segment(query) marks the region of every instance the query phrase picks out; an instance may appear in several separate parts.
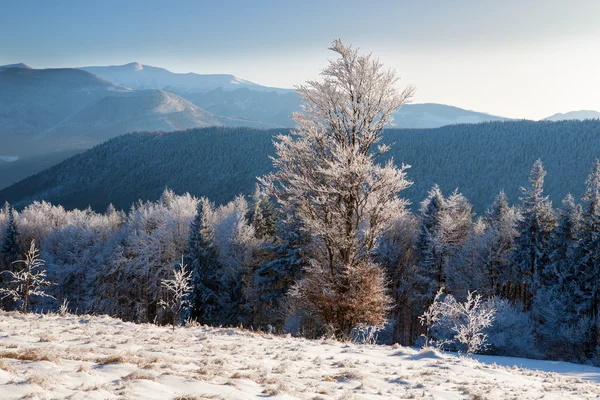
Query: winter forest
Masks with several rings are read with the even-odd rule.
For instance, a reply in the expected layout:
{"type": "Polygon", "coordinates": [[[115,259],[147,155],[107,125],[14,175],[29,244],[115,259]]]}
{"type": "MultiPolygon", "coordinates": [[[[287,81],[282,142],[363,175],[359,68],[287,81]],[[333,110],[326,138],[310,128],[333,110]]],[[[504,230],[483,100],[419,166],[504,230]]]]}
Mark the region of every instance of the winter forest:
{"type": "Polygon", "coordinates": [[[29,301],[28,310],[41,312],[67,306],[74,313],[106,314],[132,322],[181,325],[193,320],[212,326],[242,327],[309,338],[331,337],[361,342],[436,346],[444,350],[595,363],[599,362],[600,258],[600,160],[590,167],[589,178],[580,184],[586,193],[578,200],[568,194],[560,204],[553,204],[543,192],[546,173],[541,159],[533,164],[518,202],[511,204],[504,192],[497,193],[486,211],[477,216],[468,198],[457,191],[445,193],[435,184],[419,205],[410,205],[402,194],[412,185],[410,165],[397,166],[386,156],[391,145],[381,143],[381,134],[395,111],[412,98],[414,88],[397,89],[398,79],[375,59],[337,41],[331,47],[338,57],[324,70],[320,81],[312,81],[297,89],[304,101],[303,111],[294,115],[297,126],[291,133],[276,137],[272,172],[258,178],[253,196],[239,196],[224,205],[166,189],[158,201],[136,202],[125,212],[111,206],[102,214],[89,209],[71,210],[42,201],[33,203],[18,211],[7,203],[0,212],[0,292],[6,294],[0,304],[4,310],[25,309],[23,301],[29,301]],[[23,297],[24,269],[29,266],[38,286],[23,297]],[[32,243],[39,248],[39,255],[31,251],[32,243]]]}

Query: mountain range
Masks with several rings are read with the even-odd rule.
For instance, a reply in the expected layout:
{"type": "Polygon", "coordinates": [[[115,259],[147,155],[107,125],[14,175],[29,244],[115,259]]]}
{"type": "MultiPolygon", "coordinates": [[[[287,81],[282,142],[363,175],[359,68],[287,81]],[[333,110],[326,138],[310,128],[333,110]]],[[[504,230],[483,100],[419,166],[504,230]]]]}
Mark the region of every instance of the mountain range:
{"type": "Polygon", "coordinates": [[[271,91],[283,93],[292,92],[292,90],[266,87],[243,79],[230,74],[216,74],[174,73],[165,69],[141,64],[136,61],[128,64],[117,66],[91,66],[79,68],[122,86],[134,89],[156,89],[167,90],[174,93],[200,93],[209,92],[218,88],[229,91],[244,88],[257,91],[271,91]]]}
{"type": "MultiPolygon", "coordinates": [[[[179,74],[164,69],[135,63],[118,66],[96,66],[77,68],[35,69],[23,63],[0,66],[0,174],[0,188],[16,182],[69,155],[86,150],[111,138],[128,132],[141,131],[171,131],[212,126],[266,128],[284,128],[293,126],[291,114],[300,108],[300,99],[294,90],[266,87],[229,74],[202,75],[193,73],[179,74]],[[19,159],[19,169],[3,164],[19,159]]],[[[430,104],[407,104],[394,115],[396,128],[433,128],[454,124],[509,120],[505,118],[446,105],[430,104]]],[[[554,115],[549,120],[579,118],[597,118],[599,113],[589,111],[554,115]]]]}

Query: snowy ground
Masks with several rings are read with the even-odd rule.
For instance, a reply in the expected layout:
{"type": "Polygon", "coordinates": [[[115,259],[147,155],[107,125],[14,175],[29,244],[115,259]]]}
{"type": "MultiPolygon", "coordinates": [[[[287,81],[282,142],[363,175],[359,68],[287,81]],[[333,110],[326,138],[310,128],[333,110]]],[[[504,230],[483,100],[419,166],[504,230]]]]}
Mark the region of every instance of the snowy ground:
{"type": "Polygon", "coordinates": [[[315,341],[256,334],[241,330],[194,327],[176,329],[174,333],[167,327],[126,323],[108,317],[24,315],[0,311],[0,399],[52,399],[56,398],[87,399],[240,399],[257,398],[290,399],[387,399],[410,398],[459,399],[525,399],[600,398],[600,369],[572,364],[497,357],[479,357],[480,361],[398,346],[362,346],[329,341],[315,341]],[[540,369],[532,370],[512,365],[540,369]]]}

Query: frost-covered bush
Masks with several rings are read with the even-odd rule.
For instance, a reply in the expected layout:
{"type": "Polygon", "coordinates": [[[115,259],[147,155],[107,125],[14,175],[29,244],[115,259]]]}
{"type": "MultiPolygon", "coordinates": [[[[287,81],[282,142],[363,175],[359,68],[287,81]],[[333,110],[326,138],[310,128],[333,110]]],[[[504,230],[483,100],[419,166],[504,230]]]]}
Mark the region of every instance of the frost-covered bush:
{"type": "Polygon", "coordinates": [[[173,330],[181,318],[181,314],[191,305],[190,299],[189,298],[193,288],[191,283],[192,279],[191,272],[184,263],[183,256],[177,268],[173,268],[173,277],[170,279],[163,279],[161,282],[161,286],[165,292],[164,296],[157,304],[171,314],[173,330]]]}
{"type": "Polygon", "coordinates": [[[467,355],[485,350],[487,343],[487,336],[484,330],[492,325],[496,309],[491,305],[483,302],[480,295],[470,292],[464,302],[457,302],[452,295],[443,296],[443,290],[440,289],[431,305],[420,318],[421,323],[427,328],[426,341],[425,346],[435,343],[439,347],[445,347],[452,344],[452,338],[458,346],[463,349],[467,355]],[[435,338],[432,343],[429,338],[435,338]]]}
{"type": "Polygon", "coordinates": [[[15,264],[21,264],[13,271],[6,270],[1,272],[8,276],[7,282],[0,289],[0,298],[10,298],[14,301],[19,302],[23,313],[27,314],[29,302],[31,296],[44,297],[53,297],[47,293],[45,289],[53,283],[46,279],[45,262],[39,256],[39,250],[36,246],[33,239],[24,260],[17,260],[15,264]]]}

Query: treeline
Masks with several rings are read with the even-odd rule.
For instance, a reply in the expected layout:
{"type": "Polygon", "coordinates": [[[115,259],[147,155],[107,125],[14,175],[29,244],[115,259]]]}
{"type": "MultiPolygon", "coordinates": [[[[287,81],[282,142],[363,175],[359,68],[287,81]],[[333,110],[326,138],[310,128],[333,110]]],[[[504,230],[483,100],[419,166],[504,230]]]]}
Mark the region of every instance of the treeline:
{"type": "MultiPolygon", "coordinates": [[[[13,269],[32,239],[36,241],[47,264],[47,279],[57,284],[47,289],[56,300],[32,298],[32,309],[56,308],[66,298],[72,311],[83,313],[104,313],[131,321],[169,323],[169,317],[158,305],[165,293],[159,282],[169,277],[183,255],[185,264],[193,271],[192,308],[186,316],[211,325],[238,326],[315,337],[328,333],[326,325],[297,306],[289,291],[305,272],[312,238],[292,216],[280,213],[270,199],[258,189],[248,198],[240,196],[220,207],[205,199],[165,190],[156,202],[136,202],[127,213],[111,207],[101,214],[90,209],[69,211],[45,202],[35,202],[19,212],[6,205],[0,213],[1,269],[13,269]]],[[[528,184],[522,189],[519,202],[511,206],[504,192],[500,192],[482,215],[477,217],[467,197],[458,192],[445,193],[437,186],[432,187],[417,211],[399,214],[381,237],[375,258],[385,269],[388,293],[394,302],[388,314],[389,322],[379,336],[381,342],[417,343],[423,331],[418,319],[441,287],[458,300],[464,300],[470,290],[482,294],[497,310],[494,324],[487,331],[491,354],[549,358],[576,361],[597,361],[600,296],[600,163],[596,162],[590,172],[580,204],[569,194],[557,208],[543,193],[546,171],[539,160],[532,167],[528,184]]],[[[4,299],[4,308],[17,307],[4,299]]]]}
{"type": "MultiPolygon", "coordinates": [[[[156,201],[167,186],[178,193],[188,192],[197,197],[206,197],[219,205],[231,201],[239,194],[251,195],[257,178],[271,171],[272,165],[268,157],[274,155],[272,139],[283,130],[260,130],[244,128],[208,128],[168,133],[137,133],[120,136],[1,191],[0,202],[7,201],[20,209],[33,202],[43,200],[62,205],[67,209],[91,207],[101,213],[111,202],[117,209],[126,210],[138,199],[156,201]]],[[[499,191],[504,190],[510,202],[517,202],[520,195],[518,188],[526,184],[525,172],[538,157],[545,161],[549,174],[546,184],[546,192],[557,205],[568,192],[580,199],[584,191],[579,182],[584,181],[590,166],[600,153],[600,120],[551,122],[515,121],[455,125],[434,129],[391,129],[383,132],[383,141],[392,147],[386,156],[411,165],[407,176],[415,183],[401,194],[412,202],[414,211],[436,182],[444,192],[459,190],[470,199],[476,212],[483,213],[499,191]]]]}

